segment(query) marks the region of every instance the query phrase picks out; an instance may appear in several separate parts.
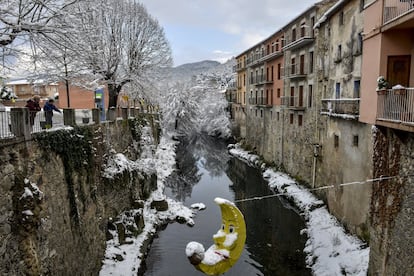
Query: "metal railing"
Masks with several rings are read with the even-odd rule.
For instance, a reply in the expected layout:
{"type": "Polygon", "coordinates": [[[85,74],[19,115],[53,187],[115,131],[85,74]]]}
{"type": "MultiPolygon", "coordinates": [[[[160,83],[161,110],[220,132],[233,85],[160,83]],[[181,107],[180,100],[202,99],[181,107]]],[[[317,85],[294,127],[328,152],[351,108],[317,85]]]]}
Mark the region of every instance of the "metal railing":
{"type": "Polygon", "coordinates": [[[355,119],[359,118],[359,108],[360,98],[342,98],[340,99],[322,99],[322,105],[321,114],[336,117],[344,117],[348,119],[355,119]]]}
{"type": "Polygon", "coordinates": [[[385,0],[384,2],[383,17],[383,24],[384,24],[388,23],[401,16],[414,11],[414,0],[385,0]]]}
{"type": "MultiPolygon", "coordinates": [[[[62,113],[54,112],[52,119],[52,125],[47,125],[44,111],[34,112],[32,113],[25,108],[9,108],[5,109],[0,109],[0,139],[5,139],[23,136],[27,137],[31,134],[51,129],[57,129],[67,125],[83,125],[99,123],[102,120],[101,111],[97,109],[87,110],[89,109],[81,109],[77,110],[71,109],[64,109],[62,113]],[[64,115],[66,111],[68,116],[64,115]],[[34,119],[30,119],[32,115],[34,119]]],[[[158,109],[156,106],[146,105],[144,110],[138,107],[128,108],[114,108],[106,112],[106,120],[110,121],[119,118],[126,119],[130,117],[134,117],[141,113],[148,113],[153,114],[158,113],[158,109]]]]}
{"type": "Polygon", "coordinates": [[[414,123],[414,88],[405,88],[403,89],[389,89],[382,92],[378,92],[377,109],[377,120],[381,120],[397,122],[414,123]]]}

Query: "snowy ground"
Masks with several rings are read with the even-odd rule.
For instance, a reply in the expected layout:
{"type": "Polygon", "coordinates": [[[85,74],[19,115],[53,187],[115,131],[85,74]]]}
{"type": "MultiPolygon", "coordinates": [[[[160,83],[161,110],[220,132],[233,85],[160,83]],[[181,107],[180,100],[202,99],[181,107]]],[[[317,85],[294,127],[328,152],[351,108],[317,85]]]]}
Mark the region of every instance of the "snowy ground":
{"type": "MultiPolygon", "coordinates": [[[[143,214],[145,225],[143,232],[135,238],[125,240],[130,244],[119,244],[116,231],[111,232],[115,238],[106,242],[107,246],[102,268],[99,275],[136,275],[141,263],[143,256],[142,251],[146,250],[143,246],[150,237],[155,234],[157,226],[167,222],[175,220],[178,217],[183,218],[189,225],[194,224],[192,218],[194,214],[192,210],[188,208],[181,203],[169,198],[165,198],[164,192],[164,185],[165,179],[173,172],[175,165],[175,149],[176,143],[167,136],[162,137],[158,147],[154,148],[151,133],[150,127],[144,127],[142,133],[141,145],[143,152],[140,159],[135,162],[128,159],[120,153],[114,155],[115,162],[109,162],[111,165],[105,168],[105,173],[108,177],[117,170],[126,170],[138,167],[145,171],[156,169],[158,179],[157,186],[157,190],[152,193],[147,201],[144,202],[143,214]],[[164,198],[168,201],[169,210],[162,212],[158,212],[150,207],[151,202],[155,199],[159,200],[164,198]],[[122,256],[122,261],[117,260],[117,256],[122,256]]],[[[131,210],[130,213],[141,212],[140,210],[131,210]]]]}
{"type": "MultiPolygon", "coordinates": [[[[322,276],[343,275],[367,275],[369,259],[369,247],[357,238],[346,233],[344,229],[332,215],[328,211],[325,205],[310,192],[305,188],[299,185],[291,178],[287,175],[266,167],[259,160],[258,156],[247,152],[240,148],[239,145],[232,145],[228,148],[231,154],[247,162],[252,165],[262,168],[263,172],[263,177],[269,182],[269,186],[273,189],[294,201],[296,205],[300,210],[306,221],[306,229],[301,230],[309,236],[304,250],[307,255],[306,264],[311,268],[314,275],[322,276]]],[[[261,198],[254,198],[253,200],[264,200],[261,198]]]]}

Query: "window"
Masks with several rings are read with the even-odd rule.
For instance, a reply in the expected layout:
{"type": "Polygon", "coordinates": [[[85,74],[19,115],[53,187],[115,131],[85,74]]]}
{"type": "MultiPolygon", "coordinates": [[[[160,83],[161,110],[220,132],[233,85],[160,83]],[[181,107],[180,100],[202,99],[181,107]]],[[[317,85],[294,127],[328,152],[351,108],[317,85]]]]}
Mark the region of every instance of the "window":
{"type": "Polygon", "coordinates": [[[260,114],[262,118],[263,116],[263,110],[260,110],[260,114]]]}
{"type": "Polygon", "coordinates": [[[294,120],[294,114],[290,114],[290,124],[293,124],[294,120]]]}
{"type": "Polygon", "coordinates": [[[309,85],[308,88],[308,108],[311,108],[312,106],[313,90],[313,85],[309,85]]]}
{"type": "Polygon", "coordinates": [[[255,111],[255,115],[257,118],[258,113],[257,115],[257,108],[255,111]]]}
{"type": "Polygon", "coordinates": [[[353,146],[358,147],[359,141],[359,136],[358,135],[354,135],[353,138],[353,146]]]}
{"type": "Polygon", "coordinates": [[[360,80],[355,80],[354,83],[354,98],[360,98],[360,80]]]}
{"type": "Polygon", "coordinates": [[[271,81],[274,81],[274,67],[272,64],[271,69],[271,81]]]}
{"type": "Polygon", "coordinates": [[[277,121],[279,121],[280,117],[280,113],[278,111],[276,115],[277,115],[277,121]]]}
{"type": "Polygon", "coordinates": [[[314,69],[314,52],[312,51],[310,52],[309,53],[309,73],[313,73],[314,69]]]}
{"type": "Polygon", "coordinates": [[[356,44],[356,48],[355,46],[353,52],[354,56],[357,56],[362,54],[363,42],[363,37],[362,33],[358,33],[357,41],[356,44]]]}
{"type": "Polygon", "coordinates": [[[291,90],[290,93],[291,91],[290,96],[290,106],[294,106],[294,99],[295,89],[296,88],[292,87],[289,89],[291,90]]]}
{"type": "Polygon", "coordinates": [[[276,42],[275,49],[276,47],[276,52],[280,51],[279,50],[279,40],[277,40],[276,42]]]}
{"type": "Polygon", "coordinates": [[[293,43],[296,39],[296,30],[294,27],[292,30],[292,41],[293,43]]]}
{"type": "Polygon", "coordinates": [[[292,58],[291,61],[291,74],[294,75],[295,73],[295,58],[292,58]]]}
{"type": "Polygon", "coordinates": [[[342,10],[339,14],[339,25],[343,25],[344,23],[344,13],[342,10]]]}
{"type": "Polygon", "coordinates": [[[339,45],[337,47],[337,53],[336,62],[340,62],[340,61],[342,58],[342,47],[343,46],[339,45]]]}
{"type": "Polygon", "coordinates": [[[364,0],[360,0],[359,7],[360,12],[362,12],[364,8],[365,2],[364,4],[365,1],[364,0]]]}
{"type": "Polygon", "coordinates": [[[312,34],[312,38],[314,35],[314,29],[313,28],[315,24],[315,18],[313,15],[311,18],[311,24],[312,34]]]}
{"type": "Polygon", "coordinates": [[[281,89],[279,88],[277,88],[277,97],[280,98],[281,96],[281,89]]]}
{"type": "Polygon", "coordinates": [[[302,23],[301,26],[301,37],[305,37],[306,31],[305,27],[306,27],[305,23],[302,23]]]}
{"type": "Polygon", "coordinates": [[[278,69],[277,73],[278,75],[277,76],[279,81],[281,78],[281,65],[279,62],[278,67],[277,71],[278,69]]]}
{"type": "Polygon", "coordinates": [[[302,126],[303,122],[303,115],[298,115],[298,126],[302,126]]]}
{"type": "Polygon", "coordinates": [[[271,117],[270,115],[271,119],[273,119],[273,113],[271,109],[270,113],[271,117]]]}
{"type": "Polygon", "coordinates": [[[339,99],[340,97],[340,83],[336,83],[335,88],[335,99],[339,99]]]}
{"type": "Polygon", "coordinates": [[[337,148],[339,147],[339,136],[335,134],[334,137],[334,147],[337,148]]]}
{"type": "Polygon", "coordinates": [[[270,97],[271,97],[270,102],[271,105],[273,105],[273,96],[274,96],[273,92],[273,88],[271,88],[270,97]]]}

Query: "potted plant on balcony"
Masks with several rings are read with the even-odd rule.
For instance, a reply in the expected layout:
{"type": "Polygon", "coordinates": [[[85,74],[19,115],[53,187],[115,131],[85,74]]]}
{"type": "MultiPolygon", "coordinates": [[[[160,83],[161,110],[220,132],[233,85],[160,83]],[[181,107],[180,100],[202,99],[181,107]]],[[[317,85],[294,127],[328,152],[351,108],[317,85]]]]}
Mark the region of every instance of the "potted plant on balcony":
{"type": "Polygon", "coordinates": [[[386,94],[387,88],[388,90],[389,85],[388,81],[382,76],[379,76],[377,79],[377,86],[376,90],[379,95],[383,95],[386,94]]]}

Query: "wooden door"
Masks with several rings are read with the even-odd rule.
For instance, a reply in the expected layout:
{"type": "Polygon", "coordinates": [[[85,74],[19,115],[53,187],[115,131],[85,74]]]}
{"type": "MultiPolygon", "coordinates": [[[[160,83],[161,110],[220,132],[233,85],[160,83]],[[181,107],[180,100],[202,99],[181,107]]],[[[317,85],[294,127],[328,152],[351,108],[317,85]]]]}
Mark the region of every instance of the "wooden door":
{"type": "Polygon", "coordinates": [[[409,86],[411,56],[407,55],[402,55],[404,56],[389,56],[388,58],[387,69],[387,79],[390,85],[393,86],[399,84],[405,87],[409,86]]]}

